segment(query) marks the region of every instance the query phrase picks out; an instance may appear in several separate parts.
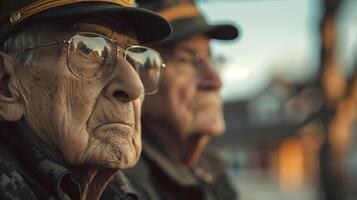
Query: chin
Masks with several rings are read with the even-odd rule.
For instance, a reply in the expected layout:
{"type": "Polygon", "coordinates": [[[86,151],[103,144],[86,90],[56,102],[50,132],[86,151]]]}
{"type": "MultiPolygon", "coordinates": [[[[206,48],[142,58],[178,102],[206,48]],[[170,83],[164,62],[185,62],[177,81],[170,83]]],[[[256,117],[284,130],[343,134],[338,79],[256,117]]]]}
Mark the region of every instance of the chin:
{"type": "Polygon", "coordinates": [[[132,167],[137,163],[140,156],[140,151],[142,150],[137,148],[132,145],[129,147],[126,145],[121,146],[115,145],[111,145],[110,150],[109,156],[108,165],[107,167],[111,168],[122,169],[126,169],[132,167]]]}

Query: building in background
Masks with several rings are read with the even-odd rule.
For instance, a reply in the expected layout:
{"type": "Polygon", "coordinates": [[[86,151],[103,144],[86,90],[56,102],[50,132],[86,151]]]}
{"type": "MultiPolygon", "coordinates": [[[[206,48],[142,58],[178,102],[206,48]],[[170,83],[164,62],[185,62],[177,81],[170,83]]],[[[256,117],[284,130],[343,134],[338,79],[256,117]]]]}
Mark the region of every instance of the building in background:
{"type": "Polygon", "coordinates": [[[357,1],[351,0],[336,1],[328,0],[245,0],[228,1],[200,0],[201,8],[212,21],[235,20],[242,28],[242,38],[234,46],[221,43],[213,43],[214,51],[217,56],[224,84],[225,113],[227,126],[227,135],[212,142],[211,147],[221,152],[230,161],[232,178],[236,182],[243,200],[256,199],[307,200],[356,199],[357,175],[354,170],[357,166],[356,93],[356,80],[357,58],[357,1]],[[326,89],[340,98],[333,104],[328,104],[328,94],[326,89]],[[334,67],[326,69],[327,64],[323,59],[332,60],[334,67]],[[331,54],[323,55],[324,48],[328,48],[331,54]],[[327,4],[328,12],[324,12],[325,5],[327,4]],[[223,58],[218,55],[225,54],[223,58]]]}

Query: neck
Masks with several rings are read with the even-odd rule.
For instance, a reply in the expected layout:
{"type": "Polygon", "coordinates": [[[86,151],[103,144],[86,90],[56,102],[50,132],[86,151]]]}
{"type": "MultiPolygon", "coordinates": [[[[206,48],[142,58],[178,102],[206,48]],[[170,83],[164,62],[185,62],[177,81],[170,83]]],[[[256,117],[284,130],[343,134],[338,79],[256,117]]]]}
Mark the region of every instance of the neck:
{"type": "Polygon", "coordinates": [[[153,120],[143,119],[142,121],[145,134],[147,134],[155,140],[156,140],[156,143],[160,144],[164,149],[167,152],[175,159],[179,161],[186,166],[190,168],[196,167],[195,166],[209,140],[209,137],[202,134],[182,134],[175,128],[167,125],[167,123],[159,122],[153,120]],[[187,138],[178,137],[181,135],[193,135],[187,138]]]}
{"type": "Polygon", "coordinates": [[[82,195],[82,199],[85,200],[95,200],[99,199],[104,190],[108,184],[114,176],[118,170],[117,169],[105,168],[97,168],[89,166],[78,166],[73,169],[74,174],[79,182],[81,186],[83,192],[82,195]]]}

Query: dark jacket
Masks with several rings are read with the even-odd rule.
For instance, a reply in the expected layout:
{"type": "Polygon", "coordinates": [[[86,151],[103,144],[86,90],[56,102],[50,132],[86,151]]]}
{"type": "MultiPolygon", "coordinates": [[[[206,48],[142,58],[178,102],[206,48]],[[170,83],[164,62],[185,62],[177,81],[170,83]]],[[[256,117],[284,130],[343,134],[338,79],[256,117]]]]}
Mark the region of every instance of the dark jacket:
{"type": "Polygon", "coordinates": [[[236,200],[237,196],[226,175],[224,166],[221,161],[214,156],[207,154],[203,155],[198,165],[194,170],[190,170],[181,163],[174,159],[156,144],[156,145],[144,138],[143,143],[143,154],[137,165],[133,168],[125,171],[125,173],[139,194],[140,199],[147,200],[236,200]]]}
{"type": "MultiPolygon", "coordinates": [[[[2,122],[0,125],[0,200],[11,200],[15,199],[20,200],[45,200],[49,199],[72,200],[80,199],[81,195],[81,188],[71,171],[69,166],[57,162],[46,155],[46,154],[24,139],[24,135],[16,123],[2,122]]],[[[116,184],[115,188],[108,189],[109,191],[108,196],[115,200],[134,199],[127,195],[121,184],[116,184]]]]}

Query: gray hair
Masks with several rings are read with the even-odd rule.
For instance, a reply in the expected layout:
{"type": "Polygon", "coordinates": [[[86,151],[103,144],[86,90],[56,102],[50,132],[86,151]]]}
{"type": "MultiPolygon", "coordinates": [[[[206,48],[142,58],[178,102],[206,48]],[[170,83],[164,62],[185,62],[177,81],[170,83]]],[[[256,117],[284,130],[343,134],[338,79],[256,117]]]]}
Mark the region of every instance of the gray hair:
{"type": "Polygon", "coordinates": [[[32,23],[24,27],[16,34],[7,39],[3,44],[1,50],[6,53],[12,56],[14,64],[19,65],[26,66],[24,67],[34,66],[39,58],[40,49],[32,49],[28,51],[24,51],[24,49],[40,44],[42,42],[46,41],[46,38],[51,35],[60,33],[62,35],[65,31],[64,27],[69,24],[63,22],[59,22],[55,21],[55,22],[48,23],[50,22],[32,23]]]}
{"type": "Polygon", "coordinates": [[[12,56],[14,64],[18,65],[29,66],[33,66],[35,63],[37,59],[38,55],[38,50],[36,49],[29,51],[23,51],[24,49],[39,43],[41,41],[41,37],[43,34],[43,30],[39,29],[33,30],[35,29],[25,29],[23,30],[17,34],[9,38],[3,43],[2,50],[3,51],[11,56],[12,56]]]}

